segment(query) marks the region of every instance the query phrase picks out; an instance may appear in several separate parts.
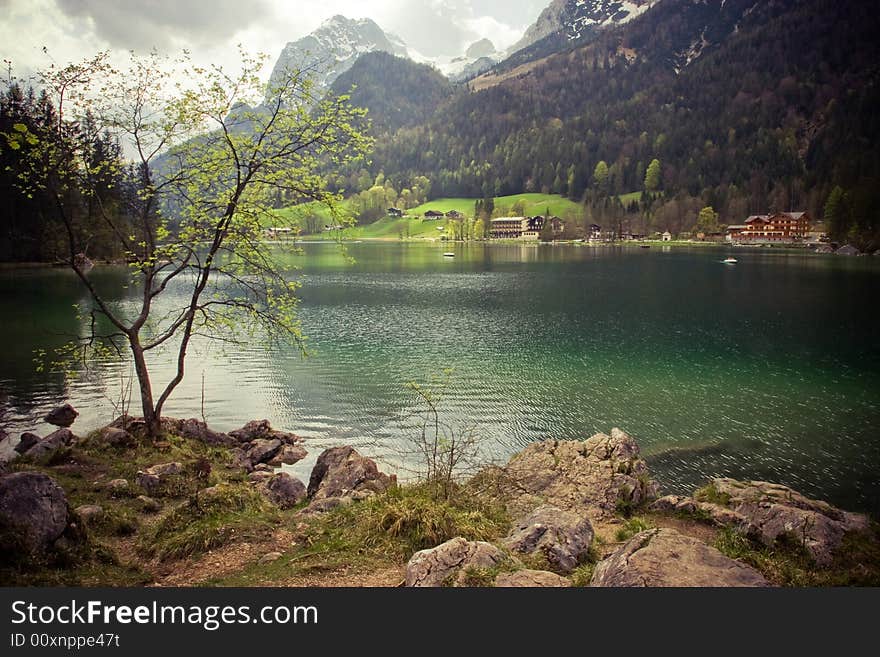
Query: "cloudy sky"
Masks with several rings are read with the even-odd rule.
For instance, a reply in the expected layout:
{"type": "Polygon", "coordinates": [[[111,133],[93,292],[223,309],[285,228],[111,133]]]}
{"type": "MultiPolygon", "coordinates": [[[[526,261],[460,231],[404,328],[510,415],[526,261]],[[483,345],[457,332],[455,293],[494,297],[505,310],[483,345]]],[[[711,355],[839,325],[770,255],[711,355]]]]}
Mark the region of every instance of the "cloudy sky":
{"type": "Polygon", "coordinates": [[[501,50],[516,41],[551,0],[247,0],[0,0],[0,58],[12,61],[18,75],[26,74],[49,63],[42,47],[47,47],[54,61],[62,64],[81,59],[104,49],[145,52],[154,47],[169,55],[188,48],[199,62],[232,64],[238,43],[250,51],[267,53],[273,62],[285,44],[307,34],[332,15],[341,14],[351,18],[370,17],[385,30],[397,34],[409,45],[427,56],[458,55],[472,42],[487,36],[501,50]]]}

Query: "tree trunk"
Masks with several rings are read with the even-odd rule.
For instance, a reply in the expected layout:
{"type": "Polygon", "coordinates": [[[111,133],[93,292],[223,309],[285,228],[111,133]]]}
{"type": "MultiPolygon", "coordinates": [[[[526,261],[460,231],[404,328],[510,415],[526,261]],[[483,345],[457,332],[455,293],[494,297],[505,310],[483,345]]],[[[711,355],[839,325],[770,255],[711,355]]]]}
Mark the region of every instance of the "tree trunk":
{"type": "Polygon", "coordinates": [[[143,417],[145,422],[147,434],[152,440],[159,439],[161,432],[161,420],[154,407],[150,377],[143,349],[136,335],[135,336],[130,338],[130,345],[133,357],[140,390],[143,417]]]}

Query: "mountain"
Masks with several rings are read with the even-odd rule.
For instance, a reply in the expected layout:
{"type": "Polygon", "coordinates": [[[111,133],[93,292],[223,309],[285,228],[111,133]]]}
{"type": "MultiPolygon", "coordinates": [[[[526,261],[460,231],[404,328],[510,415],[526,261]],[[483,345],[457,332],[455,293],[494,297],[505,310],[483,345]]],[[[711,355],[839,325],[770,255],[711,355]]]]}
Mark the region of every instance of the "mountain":
{"type": "Polygon", "coordinates": [[[322,88],[328,87],[343,73],[349,69],[362,54],[372,52],[385,52],[394,55],[407,56],[407,48],[401,39],[385,32],[371,19],[349,19],[340,15],[336,15],[322,23],[314,32],[296,41],[286,44],[273,69],[270,79],[270,84],[287,70],[301,68],[307,66],[317,66],[321,73],[316,80],[322,88]]]}
{"type": "Polygon", "coordinates": [[[585,200],[595,219],[632,221],[633,229],[689,229],[702,205],[713,205],[725,223],[739,223],[748,213],[807,208],[815,218],[823,216],[828,198],[847,198],[844,211],[833,204],[829,215],[835,234],[846,236],[848,230],[880,236],[880,114],[873,110],[880,101],[880,14],[864,3],[813,0],[659,0],[630,21],[609,25],[588,39],[575,40],[571,47],[507,72],[492,71],[459,88],[423,118],[378,141],[366,180],[381,173],[398,189],[417,176],[430,176],[433,196],[497,196],[530,191],[562,193],[575,200],[585,200]],[[658,189],[622,207],[616,195],[644,189],[647,168],[655,158],[662,165],[658,189]],[[606,164],[608,175],[593,176],[600,162],[606,164]]]}
{"type": "Polygon", "coordinates": [[[441,103],[452,95],[453,88],[449,80],[433,67],[383,52],[372,52],[360,56],[351,68],[339,76],[331,86],[331,91],[337,95],[351,92],[351,104],[369,109],[368,119],[372,122],[371,134],[381,136],[423,122],[434,113],[441,103]]]}
{"type": "Polygon", "coordinates": [[[604,28],[625,23],[639,16],[656,3],[658,0],[553,0],[549,6],[543,10],[535,23],[528,28],[524,36],[508,50],[509,55],[530,48],[541,42],[545,42],[545,49],[560,50],[566,43],[579,40],[592,35],[604,28]]]}
{"type": "Polygon", "coordinates": [[[497,50],[491,40],[485,38],[471,44],[467,49],[464,56],[469,59],[475,60],[486,57],[491,57],[497,54],[497,50]]]}

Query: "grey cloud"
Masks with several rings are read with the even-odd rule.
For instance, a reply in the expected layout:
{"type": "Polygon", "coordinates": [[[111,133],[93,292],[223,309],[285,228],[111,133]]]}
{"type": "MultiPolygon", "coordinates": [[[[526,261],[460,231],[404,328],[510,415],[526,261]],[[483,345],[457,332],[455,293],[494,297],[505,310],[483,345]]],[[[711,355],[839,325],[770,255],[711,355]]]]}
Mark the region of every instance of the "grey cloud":
{"type": "Polygon", "coordinates": [[[261,0],[243,3],[239,0],[213,0],[209,2],[188,2],[184,0],[56,0],[58,7],[70,17],[90,19],[97,35],[113,45],[136,49],[168,46],[174,38],[197,43],[203,43],[227,38],[250,23],[269,16],[266,4],[261,0]]]}

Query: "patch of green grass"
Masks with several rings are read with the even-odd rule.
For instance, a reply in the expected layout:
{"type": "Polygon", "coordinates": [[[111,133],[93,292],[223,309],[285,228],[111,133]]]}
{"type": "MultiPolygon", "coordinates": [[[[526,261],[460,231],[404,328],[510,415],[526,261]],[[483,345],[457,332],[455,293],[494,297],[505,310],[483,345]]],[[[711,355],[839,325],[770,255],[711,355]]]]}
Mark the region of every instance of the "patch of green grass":
{"type": "Polygon", "coordinates": [[[572,586],[577,587],[585,587],[589,586],[591,580],[596,566],[596,562],[587,562],[579,566],[572,572],[570,577],[572,582],[572,586]]]}
{"type": "Polygon", "coordinates": [[[140,524],[136,515],[125,507],[105,508],[104,512],[97,518],[88,523],[87,527],[88,531],[99,535],[123,537],[132,535],[137,532],[140,524]]]}
{"type": "Polygon", "coordinates": [[[731,499],[730,495],[727,493],[720,492],[714,484],[711,483],[706,486],[696,491],[694,495],[694,499],[701,502],[705,502],[715,504],[721,506],[728,507],[730,503],[731,499]]]}
{"type": "Polygon", "coordinates": [[[806,587],[857,586],[880,586],[880,532],[875,524],[868,532],[850,532],[845,536],[832,564],[824,567],[818,567],[796,536],[786,537],[771,547],[756,542],[730,528],[720,530],[715,546],[725,555],[751,565],[762,573],[771,583],[783,586],[806,587]]]}
{"type": "Polygon", "coordinates": [[[457,536],[472,540],[494,540],[505,534],[509,527],[509,518],[502,506],[487,502],[460,490],[448,500],[435,499],[427,485],[406,485],[396,487],[367,499],[338,507],[324,514],[306,518],[296,518],[306,527],[299,527],[295,546],[276,561],[267,564],[251,563],[233,576],[208,581],[208,585],[233,586],[251,586],[268,584],[285,578],[313,575],[342,568],[369,571],[403,564],[415,551],[435,546],[457,536]]]}
{"type": "Polygon", "coordinates": [[[172,510],[159,520],[153,530],[141,538],[139,548],[144,554],[157,557],[161,560],[194,556],[240,539],[266,535],[280,519],[277,512],[255,491],[245,484],[224,483],[217,486],[213,494],[193,496],[185,503],[172,510]]]}
{"type": "Polygon", "coordinates": [[[627,541],[637,534],[655,527],[655,525],[648,520],[638,516],[633,516],[626,521],[623,526],[616,530],[615,539],[619,542],[627,541]]]}

